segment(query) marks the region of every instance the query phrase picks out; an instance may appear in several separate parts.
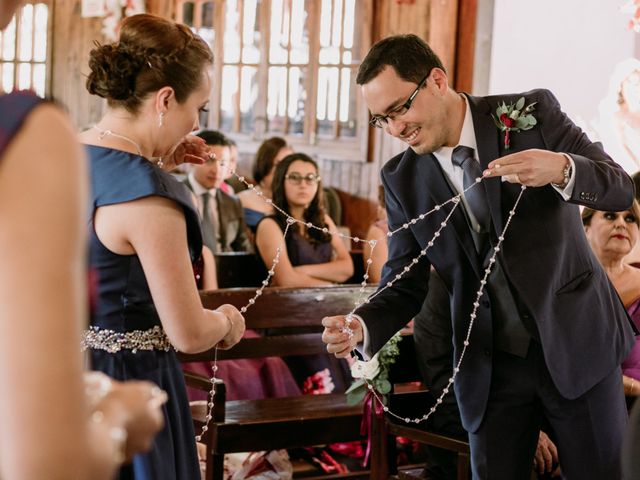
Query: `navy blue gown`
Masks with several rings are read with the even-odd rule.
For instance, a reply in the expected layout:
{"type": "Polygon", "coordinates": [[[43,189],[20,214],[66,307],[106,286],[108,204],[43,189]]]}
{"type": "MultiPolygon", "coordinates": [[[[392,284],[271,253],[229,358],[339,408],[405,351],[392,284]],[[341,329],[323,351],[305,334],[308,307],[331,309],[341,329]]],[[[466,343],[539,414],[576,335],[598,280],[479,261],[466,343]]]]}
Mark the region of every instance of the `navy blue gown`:
{"type": "MultiPolygon", "coordinates": [[[[91,367],[119,380],[140,379],[153,382],[168,393],[169,400],[164,407],[165,426],[155,439],[150,452],[136,456],[132,464],[121,468],[119,478],[141,480],[198,480],[200,475],[192,423],[183,375],[173,348],[168,350],[137,350],[125,349],[112,353],[99,349],[90,349],[91,367]]],[[[189,248],[192,262],[201,254],[202,242],[197,212],[193,208],[189,194],[185,186],[144,158],[134,154],[103,147],[87,146],[90,162],[92,193],[90,209],[92,219],[98,207],[126,202],[150,196],[162,196],[173,200],[184,209],[189,248]]],[[[112,252],[100,242],[90,220],[90,265],[96,278],[96,303],[91,319],[92,327],[120,332],[145,331],[161,325],[138,255],[119,255],[112,252]]]]}

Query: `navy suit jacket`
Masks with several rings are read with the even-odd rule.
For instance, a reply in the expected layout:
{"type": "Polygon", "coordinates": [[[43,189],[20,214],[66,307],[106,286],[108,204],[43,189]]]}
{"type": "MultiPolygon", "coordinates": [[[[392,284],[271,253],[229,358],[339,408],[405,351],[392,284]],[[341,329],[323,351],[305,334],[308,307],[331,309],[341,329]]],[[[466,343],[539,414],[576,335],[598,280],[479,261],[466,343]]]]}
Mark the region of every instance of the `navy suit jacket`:
{"type": "MultiPolygon", "coordinates": [[[[575,183],[571,199],[566,202],[553,187],[527,188],[506,233],[500,254],[503,267],[518,303],[521,317],[537,326],[546,362],[554,383],[562,395],[570,399],[580,396],[617,367],[632,346],[634,339],[627,313],[586,240],[577,203],[599,210],[617,211],[629,208],[635,196],[631,179],[603,150],[599,143],[593,143],[561,110],[556,98],[548,90],[534,90],[521,94],[486,97],[468,97],[476,136],[479,160],[484,170],[488,163],[504,154],[534,148],[570,154],[575,164],[575,183]],[[503,136],[490,117],[500,102],[516,102],[523,95],[528,103],[537,102],[534,115],[538,123],[530,130],[511,134],[511,150],[503,151],[503,136]]],[[[427,272],[432,264],[444,282],[450,296],[455,360],[459,358],[470,321],[470,315],[485,267],[476,252],[461,204],[425,256],[397,281],[355,312],[363,318],[369,331],[371,350],[375,352],[419,311],[427,291],[427,272]]],[[[392,158],[382,169],[390,231],[395,230],[454,195],[436,158],[432,154],[418,155],[408,148],[404,153],[392,158]]],[[[470,432],[476,431],[484,415],[491,382],[493,343],[491,303],[486,291],[481,298],[468,347],[455,384],[464,426],[470,432]]],[[[380,284],[381,288],[397,278],[433,237],[453,205],[449,205],[389,238],[389,255],[380,284]]],[[[504,182],[499,177],[484,180],[477,188],[484,188],[492,217],[493,241],[502,231],[521,186],[504,182]]]]}

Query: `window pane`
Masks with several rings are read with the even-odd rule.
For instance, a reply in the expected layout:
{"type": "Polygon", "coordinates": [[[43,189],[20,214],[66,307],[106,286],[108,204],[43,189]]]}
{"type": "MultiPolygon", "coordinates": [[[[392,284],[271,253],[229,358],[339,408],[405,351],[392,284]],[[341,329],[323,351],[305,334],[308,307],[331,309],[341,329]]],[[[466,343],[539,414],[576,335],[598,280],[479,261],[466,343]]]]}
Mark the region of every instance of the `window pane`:
{"type": "Polygon", "coordinates": [[[32,58],[33,13],[33,5],[27,4],[22,8],[22,12],[20,25],[19,54],[19,60],[28,61],[32,58]]]}
{"type": "Polygon", "coordinates": [[[338,98],[339,74],[339,68],[320,67],[318,77],[317,117],[318,131],[318,135],[333,135],[334,123],[336,119],[338,98]]]}
{"type": "Polygon", "coordinates": [[[355,6],[356,0],[345,0],[345,6],[344,25],[343,44],[344,48],[348,49],[353,48],[354,42],[354,30],[355,6]]]}
{"type": "Polygon", "coordinates": [[[238,66],[224,66],[222,74],[222,83],[220,113],[220,130],[228,132],[233,130],[233,120],[235,116],[235,100],[238,93],[238,66]]]}
{"type": "Polygon", "coordinates": [[[8,93],[12,91],[14,87],[14,63],[2,63],[2,87],[3,91],[8,93]]]}
{"type": "Polygon", "coordinates": [[[330,45],[331,41],[331,22],[332,0],[322,0],[320,23],[320,43],[321,47],[326,47],[330,45]]]}
{"type": "Polygon", "coordinates": [[[18,89],[31,89],[31,64],[25,63],[20,63],[18,66],[18,89]]]}
{"type": "Polygon", "coordinates": [[[358,114],[357,109],[358,95],[350,94],[350,92],[357,92],[356,82],[355,84],[356,71],[348,68],[343,68],[341,72],[341,93],[339,110],[340,130],[340,136],[345,137],[357,137],[358,114]]]}
{"type": "Polygon", "coordinates": [[[194,6],[193,2],[184,2],[182,6],[182,22],[187,25],[192,26],[194,25],[194,6]]]}
{"type": "Polygon", "coordinates": [[[244,7],[242,37],[242,62],[246,64],[258,64],[260,61],[260,46],[263,36],[260,29],[261,25],[260,15],[261,7],[261,3],[257,0],[245,0],[244,7]]]}
{"type": "Polygon", "coordinates": [[[15,49],[16,21],[14,16],[11,22],[5,30],[3,36],[2,59],[10,61],[15,59],[15,49]]]}
{"type": "Polygon", "coordinates": [[[354,13],[349,13],[354,11],[356,3],[361,3],[354,0],[346,0],[345,25],[345,34],[343,43],[344,49],[348,50],[352,59],[346,60],[343,62],[347,64],[353,62],[358,64],[362,61],[364,52],[363,51],[363,30],[364,25],[360,22],[354,21],[354,13]]]}
{"type": "Polygon", "coordinates": [[[308,96],[306,88],[307,69],[296,67],[289,69],[289,99],[288,103],[289,131],[286,133],[300,135],[304,133],[305,105],[308,96]]]}
{"type": "Polygon", "coordinates": [[[310,1],[300,0],[291,0],[291,6],[287,0],[273,0],[271,12],[269,62],[273,64],[284,64],[288,62],[295,64],[307,64],[309,60],[309,38],[308,11],[312,6],[310,1]]]}
{"type": "Polygon", "coordinates": [[[46,66],[43,64],[37,64],[33,66],[33,88],[37,95],[43,97],[45,96],[46,74],[46,66]]]}
{"type": "Polygon", "coordinates": [[[257,72],[257,68],[244,66],[241,71],[240,107],[241,115],[241,127],[240,129],[242,133],[252,133],[254,128],[254,124],[256,100],[258,95],[257,72]]]}
{"type": "Polygon", "coordinates": [[[240,59],[240,51],[241,47],[240,38],[240,13],[238,9],[238,0],[228,0],[226,3],[226,13],[224,39],[224,55],[223,59],[224,63],[238,63],[240,59]]]}
{"type": "Polygon", "coordinates": [[[275,132],[285,132],[286,99],[287,77],[287,71],[286,67],[270,67],[268,75],[267,113],[268,125],[268,130],[275,132]]]}
{"type": "Polygon", "coordinates": [[[270,38],[269,61],[272,64],[282,64],[287,62],[288,57],[286,48],[288,44],[289,13],[285,0],[273,0],[271,7],[270,38]]]}
{"type": "Polygon", "coordinates": [[[342,0],[334,0],[333,12],[332,19],[332,32],[331,41],[332,45],[337,46],[341,45],[342,23],[342,0]]]}
{"type": "Polygon", "coordinates": [[[48,7],[43,4],[37,4],[35,8],[35,28],[34,51],[34,61],[44,62],[46,60],[47,46],[47,31],[48,7]]]}
{"type": "Polygon", "coordinates": [[[292,4],[292,17],[294,20],[291,26],[290,59],[290,63],[295,64],[305,64],[309,63],[309,28],[307,20],[308,16],[307,11],[310,7],[309,2],[305,2],[301,0],[294,0],[292,4]]]}
{"type": "Polygon", "coordinates": [[[215,40],[215,31],[213,27],[214,23],[214,4],[211,2],[202,3],[199,28],[196,29],[196,33],[201,36],[208,45],[213,48],[215,40]]]}

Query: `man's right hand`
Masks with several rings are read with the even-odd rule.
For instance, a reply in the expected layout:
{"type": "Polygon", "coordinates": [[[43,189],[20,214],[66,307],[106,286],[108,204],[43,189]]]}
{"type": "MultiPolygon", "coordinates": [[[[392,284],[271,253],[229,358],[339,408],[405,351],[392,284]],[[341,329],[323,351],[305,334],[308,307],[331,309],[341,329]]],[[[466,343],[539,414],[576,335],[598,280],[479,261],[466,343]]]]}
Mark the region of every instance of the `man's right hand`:
{"type": "Polygon", "coordinates": [[[364,334],[362,326],[358,318],[352,317],[349,326],[353,334],[350,338],[347,332],[344,331],[347,323],[347,316],[341,315],[339,316],[326,317],[322,319],[322,324],[325,328],[322,336],[322,340],[327,346],[327,351],[339,358],[347,357],[357,344],[362,343],[364,339],[364,334]]]}

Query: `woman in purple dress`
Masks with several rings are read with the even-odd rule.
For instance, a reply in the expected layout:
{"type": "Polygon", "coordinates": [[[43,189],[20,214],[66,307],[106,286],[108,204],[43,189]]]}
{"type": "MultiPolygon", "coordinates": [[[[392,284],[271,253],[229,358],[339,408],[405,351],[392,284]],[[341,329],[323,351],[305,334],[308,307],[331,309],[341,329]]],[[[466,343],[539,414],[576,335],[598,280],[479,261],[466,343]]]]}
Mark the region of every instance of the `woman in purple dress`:
{"type": "MultiPolygon", "coordinates": [[[[637,329],[640,330],[640,269],[627,264],[624,260],[638,242],[640,221],[640,206],[636,200],[631,209],[620,212],[605,212],[584,208],[582,214],[583,223],[587,237],[592,249],[603,266],[610,280],[616,289],[637,329]]],[[[627,397],[635,397],[640,396],[640,336],[637,336],[635,345],[622,364],[624,390],[627,397]]]]}
{"type": "Polygon", "coordinates": [[[273,203],[295,219],[305,223],[291,225],[288,236],[284,237],[287,221],[286,215],[279,211],[261,220],[256,228],[256,243],[257,249],[266,266],[270,268],[279,247],[286,241],[286,250],[282,250],[273,278],[273,286],[301,287],[327,285],[343,282],[353,275],[353,263],[345,245],[339,237],[320,230],[306,227],[307,222],[319,227],[326,227],[328,231],[336,231],[336,225],[324,211],[321,182],[317,165],[308,155],[297,153],[287,156],[276,166],[272,182],[273,203]]]}

